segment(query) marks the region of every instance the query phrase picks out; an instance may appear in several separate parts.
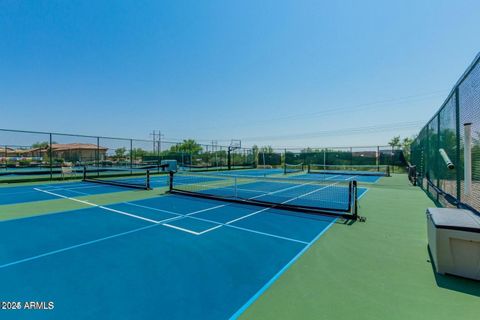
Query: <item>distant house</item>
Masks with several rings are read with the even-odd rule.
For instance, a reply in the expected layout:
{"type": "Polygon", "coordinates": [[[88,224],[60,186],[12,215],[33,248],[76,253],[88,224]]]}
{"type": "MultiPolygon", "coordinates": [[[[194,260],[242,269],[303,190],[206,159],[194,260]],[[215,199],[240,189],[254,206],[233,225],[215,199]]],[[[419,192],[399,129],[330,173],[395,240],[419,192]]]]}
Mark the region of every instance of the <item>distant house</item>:
{"type": "Polygon", "coordinates": [[[29,158],[40,158],[44,157],[47,152],[48,151],[44,148],[38,147],[39,148],[35,148],[18,150],[18,156],[29,158]]]}
{"type": "MultiPolygon", "coordinates": [[[[57,159],[62,159],[66,162],[72,162],[93,161],[97,159],[97,151],[98,153],[98,160],[105,160],[108,148],[100,146],[98,148],[96,144],[75,143],[68,144],[52,144],[52,158],[57,159]]],[[[48,157],[49,153],[48,147],[44,148],[34,148],[26,150],[20,150],[20,156],[31,158],[36,157],[41,157],[43,158],[48,157]]]]}
{"type": "Polygon", "coordinates": [[[22,157],[25,151],[27,151],[27,149],[23,148],[5,147],[1,147],[0,152],[0,156],[9,158],[13,157],[12,158],[22,157]]]}
{"type": "Polygon", "coordinates": [[[52,152],[53,158],[62,159],[67,162],[88,161],[92,161],[97,159],[97,151],[98,153],[98,160],[105,160],[108,148],[100,146],[94,144],[74,143],[69,144],[52,144],[52,152]]]}
{"type": "Polygon", "coordinates": [[[2,147],[2,149],[0,151],[1,155],[4,156],[8,157],[17,156],[17,150],[9,147],[2,147]]]}

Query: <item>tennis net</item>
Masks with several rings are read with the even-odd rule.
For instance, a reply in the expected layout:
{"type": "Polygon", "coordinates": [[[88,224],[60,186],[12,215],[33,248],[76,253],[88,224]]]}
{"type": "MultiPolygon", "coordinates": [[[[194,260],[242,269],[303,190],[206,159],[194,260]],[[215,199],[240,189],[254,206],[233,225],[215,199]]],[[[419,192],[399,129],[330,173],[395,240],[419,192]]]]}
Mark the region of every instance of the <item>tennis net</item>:
{"type": "Polygon", "coordinates": [[[303,180],[283,178],[236,176],[230,176],[177,173],[170,173],[169,188],[171,193],[210,199],[281,209],[333,216],[356,220],[360,219],[357,213],[357,181],[341,182],[332,182],[313,180],[303,180]]]}
{"type": "Polygon", "coordinates": [[[390,169],[388,165],[331,165],[313,164],[308,165],[308,173],[325,174],[345,175],[368,176],[390,176],[390,169]]]}
{"type": "Polygon", "coordinates": [[[302,163],[300,164],[285,164],[284,167],[284,174],[288,174],[295,173],[303,172],[304,170],[304,164],[302,163]]]}
{"type": "Polygon", "coordinates": [[[119,174],[111,174],[101,175],[99,170],[88,170],[84,166],[83,173],[83,181],[88,182],[122,187],[129,188],[148,190],[150,190],[150,171],[140,172],[132,176],[132,175],[127,177],[123,175],[119,174]]]}

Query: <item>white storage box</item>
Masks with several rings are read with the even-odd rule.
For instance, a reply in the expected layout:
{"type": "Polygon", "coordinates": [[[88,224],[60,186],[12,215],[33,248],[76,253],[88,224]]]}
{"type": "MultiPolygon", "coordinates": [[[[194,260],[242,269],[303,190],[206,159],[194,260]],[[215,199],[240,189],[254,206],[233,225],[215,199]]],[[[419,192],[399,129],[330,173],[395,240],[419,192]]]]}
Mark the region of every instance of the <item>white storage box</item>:
{"type": "Polygon", "coordinates": [[[426,214],[427,218],[428,240],[430,250],[433,260],[437,272],[443,274],[447,273],[473,279],[480,280],[480,217],[468,210],[445,208],[428,208],[426,214]]]}
{"type": "Polygon", "coordinates": [[[163,171],[173,172],[171,171],[176,172],[177,170],[177,161],[175,160],[162,160],[161,163],[161,165],[168,165],[168,167],[163,171]]]}

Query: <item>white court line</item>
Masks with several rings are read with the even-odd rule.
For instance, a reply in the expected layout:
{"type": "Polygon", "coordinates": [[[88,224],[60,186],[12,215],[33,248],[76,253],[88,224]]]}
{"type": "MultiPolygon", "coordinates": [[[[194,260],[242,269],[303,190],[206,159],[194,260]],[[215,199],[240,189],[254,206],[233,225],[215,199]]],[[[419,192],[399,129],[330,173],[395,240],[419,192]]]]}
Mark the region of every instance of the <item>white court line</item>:
{"type": "Polygon", "coordinates": [[[86,201],[69,197],[58,194],[48,191],[36,188],[33,188],[39,192],[43,192],[52,195],[69,200],[77,202],[102,209],[105,210],[117,213],[131,217],[142,220],[158,224],[158,221],[139,216],[125,212],[113,209],[99,205],[86,201]]]}
{"type": "Polygon", "coordinates": [[[337,177],[340,177],[340,175],[336,175],[329,177],[325,178],[325,180],[329,180],[337,177]]]}
{"type": "MultiPolygon", "coordinates": [[[[244,219],[246,218],[262,212],[270,209],[274,209],[275,207],[273,204],[272,207],[265,208],[249,214],[230,221],[225,224],[230,224],[244,219]]],[[[303,197],[313,193],[316,192],[317,192],[333,185],[338,184],[338,182],[327,186],[325,186],[319,189],[314,190],[310,192],[294,198],[286,200],[280,204],[285,204],[289,202],[303,197]]],[[[308,185],[306,184],[302,184],[301,186],[308,185]]]]}
{"type": "Polygon", "coordinates": [[[105,237],[85,242],[70,246],[60,249],[51,251],[41,254],[22,259],[1,265],[0,264],[0,269],[14,265],[38,259],[44,257],[71,250],[77,248],[108,240],[111,239],[140,231],[154,227],[158,226],[160,224],[153,224],[124,232],[105,237]]]}
{"type": "MultiPolygon", "coordinates": [[[[292,238],[284,237],[259,231],[241,227],[203,218],[192,216],[194,214],[211,210],[231,205],[231,204],[220,205],[213,207],[196,211],[186,214],[177,213],[160,209],[153,207],[145,206],[126,202],[124,203],[156,211],[170,213],[178,216],[161,221],[161,222],[165,222],[172,221],[184,218],[188,218],[210,223],[218,225],[214,227],[201,232],[200,234],[206,233],[208,231],[219,228],[223,226],[229,227],[240,230],[248,232],[254,233],[285,240],[295,242],[306,244],[307,242],[292,238]]],[[[271,209],[272,208],[265,208],[259,211],[271,209]]],[[[255,214],[259,212],[255,212],[255,214]]]]}
{"type": "Polygon", "coordinates": [[[150,222],[157,224],[161,223],[162,225],[189,233],[196,235],[200,235],[200,233],[187,229],[179,227],[173,226],[164,222],[180,219],[182,217],[174,217],[170,218],[160,221],[150,219],[123,211],[118,210],[103,206],[95,204],[89,202],[65,196],[48,191],[42,190],[34,187],[35,190],[57,196],[66,199],[78,202],[102,209],[108,211],[131,217],[142,220],[150,222]]]}
{"type": "MultiPolygon", "coordinates": [[[[274,208],[274,204],[272,207],[265,208],[254,212],[249,214],[220,225],[209,230],[206,230],[200,234],[206,233],[207,231],[211,231],[218,228],[222,226],[228,226],[232,223],[246,218],[267,210],[274,208]]],[[[296,185],[282,189],[281,189],[264,194],[249,198],[250,199],[254,199],[269,195],[278,193],[308,185],[314,183],[313,182],[309,182],[302,184],[296,185]]],[[[190,213],[183,216],[190,216],[197,213],[208,211],[227,206],[232,204],[225,204],[205,209],[190,213]]],[[[286,238],[286,239],[297,242],[302,241],[294,239],[286,238]]],[[[204,220],[218,224],[218,222],[208,220],[204,220]]],[[[299,198],[297,197],[292,199],[286,201],[292,201],[299,198]]],[[[191,217],[196,219],[203,220],[201,218],[191,217]]],[[[267,234],[271,236],[280,237],[274,235],[267,234]]],[[[245,229],[248,230],[253,232],[253,230],[245,229]]],[[[286,203],[285,201],[281,204],[286,203]]]]}
{"type": "Polygon", "coordinates": [[[209,232],[218,228],[222,227],[221,223],[220,225],[218,225],[214,227],[207,229],[197,234],[200,235],[201,235],[205,233],[209,232]]]}
{"type": "MultiPolygon", "coordinates": [[[[75,249],[81,247],[104,241],[118,237],[145,230],[159,225],[163,225],[162,223],[183,217],[185,215],[155,208],[128,203],[128,204],[174,214],[179,216],[161,220],[154,224],[128,231],[105,237],[85,242],[79,244],[48,252],[27,258],[0,265],[0,269],[10,266],[52,255],[75,249]]],[[[219,225],[213,228],[218,228],[224,225],[228,227],[244,231],[285,240],[306,244],[308,244],[308,242],[290,238],[275,235],[232,225],[221,224],[218,222],[192,216],[189,218],[214,223],[219,225]]],[[[36,188],[33,188],[37,191],[42,192],[70,200],[86,204],[90,206],[113,210],[112,209],[101,206],[85,201],[64,196],[36,188]]],[[[205,209],[189,213],[194,214],[202,211],[206,211],[209,209],[205,209]]],[[[210,209],[222,207],[227,205],[220,205],[210,209]]],[[[152,223],[155,220],[151,220],[152,223]]],[[[122,212],[118,212],[123,214],[122,212]]]]}
{"type": "Polygon", "coordinates": [[[156,211],[172,214],[176,215],[180,215],[182,214],[178,213],[162,209],[154,208],[146,206],[133,203],[129,202],[122,202],[125,204],[132,206],[140,207],[141,208],[150,209],[156,211]]]}
{"type": "Polygon", "coordinates": [[[71,189],[57,188],[55,189],[49,189],[49,191],[65,191],[79,194],[83,196],[88,196],[93,194],[90,194],[79,191],[71,189]]]}
{"type": "Polygon", "coordinates": [[[252,216],[258,213],[260,213],[267,210],[272,209],[269,207],[267,208],[265,208],[254,212],[244,216],[242,216],[233,220],[227,222],[226,224],[230,224],[244,219],[248,217],[252,216]]]}
{"type": "Polygon", "coordinates": [[[168,227],[185,232],[192,234],[197,235],[197,236],[201,234],[202,233],[200,233],[187,229],[172,225],[165,223],[164,223],[161,225],[168,227]]]}
{"type": "Polygon", "coordinates": [[[308,244],[308,242],[291,238],[281,236],[267,233],[256,230],[245,228],[233,225],[225,225],[226,227],[230,227],[236,229],[254,233],[258,234],[275,238],[303,244],[308,244]]]}

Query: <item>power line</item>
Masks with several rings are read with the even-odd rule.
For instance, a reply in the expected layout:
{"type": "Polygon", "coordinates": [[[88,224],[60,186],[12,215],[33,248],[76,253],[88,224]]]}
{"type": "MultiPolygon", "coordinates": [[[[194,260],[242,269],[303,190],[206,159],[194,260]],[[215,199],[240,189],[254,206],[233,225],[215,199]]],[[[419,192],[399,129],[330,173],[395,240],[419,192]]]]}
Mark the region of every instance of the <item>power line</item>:
{"type": "MultiPolygon", "coordinates": [[[[423,126],[426,121],[412,121],[408,122],[402,122],[368,126],[348,128],[310,132],[295,134],[287,134],[267,136],[260,136],[246,137],[240,138],[244,141],[267,141],[290,140],[296,140],[319,137],[330,136],[340,136],[364,134],[386,131],[394,131],[400,129],[404,129],[419,128],[423,126]]],[[[194,139],[198,142],[206,141],[211,143],[212,139],[194,139]]],[[[170,138],[169,141],[174,140],[178,140],[182,141],[183,139],[170,138]]],[[[230,141],[228,140],[224,140],[218,139],[215,141],[230,141]]]]}
{"type": "MultiPolygon", "coordinates": [[[[266,119],[257,120],[242,122],[236,122],[236,125],[242,125],[242,127],[249,127],[267,123],[272,123],[273,121],[292,120],[299,120],[308,117],[308,118],[338,114],[343,114],[346,112],[350,113],[378,108],[386,104],[396,104],[409,103],[426,99],[445,94],[449,90],[438,90],[427,93],[396,98],[387,99],[354,105],[333,107],[313,112],[293,114],[279,117],[274,117],[266,119]]],[[[218,126],[213,126],[206,128],[197,128],[197,130],[201,130],[225,127],[231,125],[222,125],[218,126]]]]}
{"type": "Polygon", "coordinates": [[[416,128],[420,128],[426,122],[422,121],[417,121],[413,122],[404,122],[373,126],[358,127],[354,128],[349,128],[326,131],[320,131],[297,134],[289,135],[262,136],[252,137],[245,137],[241,139],[247,141],[284,140],[294,140],[319,137],[323,136],[356,135],[363,133],[370,133],[384,131],[389,131],[401,129],[416,128]]]}

